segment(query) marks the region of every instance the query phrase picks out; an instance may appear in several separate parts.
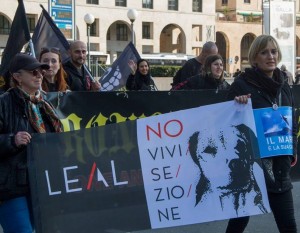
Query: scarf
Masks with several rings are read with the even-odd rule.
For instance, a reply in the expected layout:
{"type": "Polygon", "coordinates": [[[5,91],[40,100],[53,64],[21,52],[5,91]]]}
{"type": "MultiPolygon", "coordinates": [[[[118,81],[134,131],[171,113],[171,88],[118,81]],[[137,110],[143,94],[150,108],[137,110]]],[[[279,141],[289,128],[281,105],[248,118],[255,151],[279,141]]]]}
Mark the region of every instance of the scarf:
{"type": "Polygon", "coordinates": [[[137,69],[135,76],[135,80],[136,84],[140,89],[143,85],[144,83],[147,87],[148,86],[152,83],[150,83],[151,81],[151,76],[149,71],[146,75],[141,74],[137,69]]]}
{"type": "Polygon", "coordinates": [[[251,67],[253,68],[246,68],[245,70],[245,74],[248,81],[253,83],[254,82],[257,86],[261,88],[263,92],[264,92],[268,95],[273,98],[276,98],[282,87],[284,83],[284,76],[280,70],[281,69],[276,68],[273,73],[273,77],[271,78],[267,76],[267,75],[257,68],[255,67],[251,67]]]}
{"type": "Polygon", "coordinates": [[[46,133],[46,128],[40,110],[42,109],[47,116],[48,116],[49,120],[55,131],[56,132],[62,132],[60,120],[58,119],[54,110],[50,104],[44,100],[39,90],[36,95],[29,95],[22,90],[20,88],[21,92],[20,91],[21,95],[25,100],[27,103],[29,116],[29,121],[33,128],[39,133],[46,133]]]}
{"type": "Polygon", "coordinates": [[[206,73],[203,73],[203,76],[205,80],[205,89],[218,88],[220,90],[224,90],[228,89],[229,85],[228,84],[223,77],[223,76],[218,79],[214,77],[212,73],[210,72],[206,73]]]}

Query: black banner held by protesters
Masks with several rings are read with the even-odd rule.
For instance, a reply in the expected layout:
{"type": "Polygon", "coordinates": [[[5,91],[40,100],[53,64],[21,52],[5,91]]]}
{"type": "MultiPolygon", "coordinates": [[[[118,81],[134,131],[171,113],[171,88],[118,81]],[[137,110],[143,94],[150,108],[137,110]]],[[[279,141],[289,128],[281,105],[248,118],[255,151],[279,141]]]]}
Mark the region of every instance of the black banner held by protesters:
{"type": "Polygon", "coordinates": [[[29,147],[29,169],[30,179],[36,181],[31,183],[31,188],[36,231],[42,233],[52,232],[77,233],[81,232],[98,233],[111,232],[115,229],[134,230],[150,228],[150,221],[147,208],[140,161],[138,154],[136,131],[136,120],[117,124],[111,124],[104,127],[96,127],[68,132],[63,134],[37,134],[33,136],[33,140],[29,147]],[[39,156],[31,156],[33,151],[38,151],[39,156]]]}
{"type": "Polygon", "coordinates": [[[101,91],[112,91],[117,90],[125,86],[126,84],[127,79],[131,71],[129,65],[128,67],[128,62],[129,60],[133,60],[135,62],[140,59],[140,56],[138,52],[132,42],[130,42],[126,47],[121,54],[117,59],[112,65],[110,68],[108,68],[100,80],[102,86],[101,91]]]}
{"type": "Polygon", "coordinates": [[[4,88],[5,90],[4,84],[5,86],[9,85],[9,77],[8,70],[11,59],[18,53],[22,50],[23,46],[31,39],[29,30],[26,17],[25,9],[24,5],[23,0],[18,0],[19,4],[14,17],[11,27],[9,35],[6,46],[3,53],[2,62],[0,68],[0,88],[4,88]]]}
{"type": "MultiPolygon", "coordinates": [[[[153,92],[149,91],[137,92],[92,92],[88,93],[84,92],[71,92],[67,93],[62,96],[54,92],[48,94],[48,98],[56,108],[60,118],[64,126],[64,131],[77,130],[83,128],[88,128],[96,126],[100,126],[112,123],[118,123],[130,120],[134,120],[145,117],[175,111],[226,101],[227,92],[223,90],[217,93],[211,90],[200,90],[196,91],[161,91],[153,92]]],[[[299,122],[300,112],[300,86],[294,85],[292,89],[295,99],[296,118],[299,122]]],[[[300,181],[300,161],[292,169],[292,177],[293,181],[300,181]]],[[[300,143],[298,139],[298,155],[300,152],[300,143]]],[[[298,138],[300,134],[298,131],[298,138]]]]}
{"type": "MultiPolygon", "coordinates": [[[[109,124],[103,127],[96,127],[57,134],[34,134],[28,149],[29,165],[30,183],[32,192],[36,230],[41,233],[52,232],[78,233],[83,232],[110,232],[119,230],[128,231],[149,228],[158,228],[184,225],[230,218],[236,216],[254,215],[269,212],[265,185],[260,159],[255,157],[251,148],[255,148],[255,136],[248,133],[255,127],[253,116],[249,118],[252,111],[251,104],[242,109],[233,101],[173,112],[135,121],[128,121],[117,124],[109,124]],[[190,141],[195,132],[205,132],[215,126],[214,130],[226,136],[226,156],[222,147],[220,152],[217,147],[224,144],[221,135],[213,133],[216,137],[216,159],[195,162],[188,150],[190,143],[197,146],[194,140],[190,141]],[[210,185],[210,189],[196,185],[199,180],[199,170],[200,164],[210,167],[205,173],[210,185]],[[238,150],[235,145],[247,137],[247,150],[238,150]],[[238,160],[246,166],[229,168],[228,162],[238,160]],[[209,192],[200,204],[195,193],[209,192]],[[223,167],[222,172],[211,176],[209,171],[216,167],[223,167]],[[234,132],[232,126],[242,122],[245,126],[234,132]],[[225,194],[217,188],[222,183],[229,194],[225,194]],[[250,184],[244,192],[244,182],[250,184]],[[212,205],[211,199],[219,200],[212,205]],[[253,178],[248,182],[250,173],[253,178]],[[255,164],[255,171],[250,167],[255,164]],[[216,117],[209,119],[211,114],[216,117]],[[240,200],[239,194],[245,199],[240,200]]],[[[209,141],[203,140],[201,144],[210,141],[213,136],[208,134],[209,141]]]]}
{"type": "Polygon", "coordinates": [[[55,47],[59,49],[62,57],[62,61],[66,61],[69,57],[68,52],[69,47],[69,43],[68,42],[63,34],[55,24],[52,19],[48,13],[41,4],[40,6],[42,7],[42,12],[40,16],[34,31],[32,39],[34,46],[36,57],[39,58],[39,54],[42,48],[45,47],[55,47]]]}

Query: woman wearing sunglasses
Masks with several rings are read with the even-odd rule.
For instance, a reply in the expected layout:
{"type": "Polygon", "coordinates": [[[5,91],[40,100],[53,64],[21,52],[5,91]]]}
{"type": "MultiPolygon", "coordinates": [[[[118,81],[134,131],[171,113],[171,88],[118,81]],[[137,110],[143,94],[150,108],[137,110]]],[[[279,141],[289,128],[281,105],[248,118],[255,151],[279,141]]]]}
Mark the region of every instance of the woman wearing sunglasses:
{"type": "Polygon", "coordinates": [[[49,70],[49,65],[40,63],[34,58],[26,54],[17,54],[12,60],[9,69],[13,83],[13,87],[0,96],[0,193],[0,223],[4,232],[17,233],[32,233],[33,229],[32,224],[32,211],[29,203],[30,197],[29,184],[27,170],[27,152],[26,147],[31,142],[31,133],[61,132],[61,124],[54,110],[50,104],[44,100],[40,90],[42,82],[44,70],[49,70]]]}
{"type": "Polygon", "coordinates": [[[52,48],[42,48],[40,55],[39,61],[42,63],[48,64],[50,68],[45,72],[44,77],[42,84],[42,89],[47,92],[64,92],[68,90],[68,86],[66,82],[67,73],[64,70],[62,65],[61,56],[59,49],[54,47],[52,48]]]}

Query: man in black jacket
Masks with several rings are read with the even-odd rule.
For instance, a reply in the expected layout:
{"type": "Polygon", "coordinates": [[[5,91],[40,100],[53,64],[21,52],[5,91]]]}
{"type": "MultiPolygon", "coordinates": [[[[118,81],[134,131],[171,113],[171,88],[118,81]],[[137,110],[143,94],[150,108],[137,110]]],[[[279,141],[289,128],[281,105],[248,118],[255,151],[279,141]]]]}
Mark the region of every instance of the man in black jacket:
{"type": "Polygon", "coordinates": [[[84,42],[80,41],[75,41],[70,44],[69,54],[71,59],[67,62],[64,64],[64,68],[68,75],[67,80],[68,85],[71,91],[99,91],[101,87],[100,83],[97,81],[91,78],[84,66],[86,60],[87,50],[86,45],[84,42]]]}
{"type": "Polygon", "coordinates": [[[173,79],[173,83],[171,84],[173,87],[191,77],[200,74],[204,63],[207,56],[212,55],[218,54],[218,50],[217,46],[214,42],[210,41],[209,41],[204,44],[201,52],[198,56],[187,61],[177,72],[173,79]]]}

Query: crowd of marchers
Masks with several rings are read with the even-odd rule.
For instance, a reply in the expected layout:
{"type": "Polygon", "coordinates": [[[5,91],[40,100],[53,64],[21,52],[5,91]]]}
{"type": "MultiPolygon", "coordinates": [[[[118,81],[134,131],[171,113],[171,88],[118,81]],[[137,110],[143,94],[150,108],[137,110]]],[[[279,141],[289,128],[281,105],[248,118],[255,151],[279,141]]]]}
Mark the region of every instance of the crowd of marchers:
{"type": "MultiPolygon", "coordinates": [[[[32,216],[28,175],[27,152],[26,147],[31,141],[32,133],[62,132],[62,127],[54,108],[44,97],[44,92],[89,91],[98,91],[102,89],[99,82],[92,78],[84,66],[86,61],[87,51],[85,43],[79,41],[75,41],[70,44],[69,51],[70,59],[67,63],[62,64],[61,54],[58,48],[43,48],[38,59],[25,54],[18,54],[12,59],[9,69],[10,81],[8,90],[0,96],[0,223],[4,232],[17,233],[23,232],[30,233],[34,231],[32,216]]],[[[290,74],[283,65],[280,70],[277,66],[283,56],[276,40],[271,35],[261,35],[254,40],[250,48],[248,57],[251,67],[246,69],[242,72],[236,71],[234,82],[230,85],[224,77],[224,60],[218,53],[218,48],[214,42],[206,42],[200,55],[191,59],[178,71],[173,79],[171,91],[208,89],[228,91],[228,100],[234,100],[240,104],[246,104],[251,97],[253,109],[262,108],[271,108],[275,106],[286,106],[295,107],[290,85],[294,84],[290,74]]],[[[261,159],[262,163],[269,201],[278,228],[281,233],[289,232],[293,233],[297,232],[294,210],[290,172],[291,168],[297,161],[296,150],[296,120],[293,114],[293,134],[294,156],[285,155],[261,159]]],[[[158,91],[151,74],[149,62],[143,58],[137,61],[129,60],[128,65],[131,71],[126,83],[127,90],[134,91],[158,91]]],[[[227,228],[223,231],[229,233],[243,232],[248,224],[249,217],[229,219],[227,228]]],[[[299,84],[300,72],[296,77],[295,83],[299,84]]]]}

